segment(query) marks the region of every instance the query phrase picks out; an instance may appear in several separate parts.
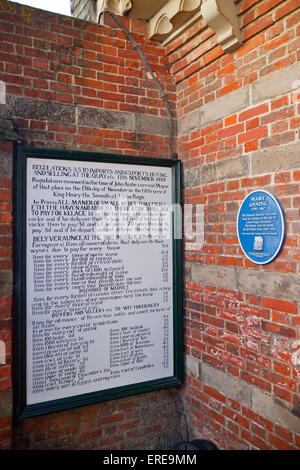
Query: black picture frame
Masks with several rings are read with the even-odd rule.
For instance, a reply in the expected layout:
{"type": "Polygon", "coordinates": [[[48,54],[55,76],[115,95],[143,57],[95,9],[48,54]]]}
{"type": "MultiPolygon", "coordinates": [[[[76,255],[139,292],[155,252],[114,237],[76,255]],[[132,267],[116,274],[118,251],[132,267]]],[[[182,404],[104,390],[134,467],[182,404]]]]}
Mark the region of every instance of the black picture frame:
{"type": "MultiPolygon", "coordinates": [[[[13,347],[14,417],[17,421],[27,418],[40,415],[89,405],[167,388],[181,386],[183,378],[183,336],[182,313],[183,309],[182,290],[182,238],[173,238],[172,248],[173,272],[173,330],[174,372],[173,376],[125,386],[53,400],[41,403],[28,405],[26,399],[26,274],[26,226],[27,222],[26,207],[26,195],[27,191],[26,174],[27,158],[69,160],[81,162],[104,162],[113,164],[129,164],[137,166],[144,165],[172,168],[172,204],[181,204],[181,162],[177,160],[99,153],[25,147],[21,145],[16,145],[15,153],[14,176],[14,275],[14,332],[13,347]]],[[[182,222],[173,212],[173,231],[182,229],[182,222]]]]}

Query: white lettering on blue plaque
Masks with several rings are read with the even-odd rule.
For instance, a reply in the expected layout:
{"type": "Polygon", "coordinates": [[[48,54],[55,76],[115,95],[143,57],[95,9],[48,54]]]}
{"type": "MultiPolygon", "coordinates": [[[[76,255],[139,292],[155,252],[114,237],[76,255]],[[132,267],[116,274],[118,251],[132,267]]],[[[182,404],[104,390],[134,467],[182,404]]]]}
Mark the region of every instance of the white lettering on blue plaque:
{"type": "Polygon", "coordinates": [[[244,200],[240,208],[237,220],[237,231],[239,242],[246,256],[253,262],[257,264],[266,264],[272,261],[278,254],[283,244],[285,228],[283,213],[282,209],[275,197],[266,191],[262,190],[257,190],[249,194],[244,200]]]}

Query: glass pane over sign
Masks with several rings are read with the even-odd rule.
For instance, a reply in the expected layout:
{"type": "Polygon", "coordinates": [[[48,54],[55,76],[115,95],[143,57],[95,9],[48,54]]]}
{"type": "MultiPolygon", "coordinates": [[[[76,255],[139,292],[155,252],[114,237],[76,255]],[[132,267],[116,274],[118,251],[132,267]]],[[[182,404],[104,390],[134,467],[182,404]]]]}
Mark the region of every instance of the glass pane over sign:
{"type": "Polygon", "coordinates": [[[176,163],[171,161],[164,165],[157,164],[151,159],[143,159],[139,165],[134,157],[126,157],[131,163],[123,163],[117,158],[59,158],[60,152],[49,151],[42,156],[28,150],[19,169],[20,185],[18,212],[19,225],[24,224],[24,233],[19,229],[18,270],[26,281],[17,295],[20,315],[18,315],[19,357],[25,356],[19,377],[25,387],[19,399],[19,407],[27,410],[24,417],[49,411],[74,406],[108,399],[109,393],[114,398],[147,391],[179,384],[181,347],[178,341],[180,330],[178,301],[180,293],[180,282],[175,281],[181,272],[178,254],[178,241],[174,237],[175,228],[179,226],[174,205],[177,201],[178,186],[174,181],[176,163]]]}
{"type": "Polygon", "coordinates": [[[151,229],[159,234],[159,212],[165,219],[172,204],[171,169],[141,166],[137,171],[129,165],[87,162],[81,165],[76,162],[57,160],[42,161],[30,157],[27,162],[27,394],[29,404],[165,377],[173,375],[172,314],[172,258],[169,254],[172,242],[170,238],[152,238],[151,229]]]}

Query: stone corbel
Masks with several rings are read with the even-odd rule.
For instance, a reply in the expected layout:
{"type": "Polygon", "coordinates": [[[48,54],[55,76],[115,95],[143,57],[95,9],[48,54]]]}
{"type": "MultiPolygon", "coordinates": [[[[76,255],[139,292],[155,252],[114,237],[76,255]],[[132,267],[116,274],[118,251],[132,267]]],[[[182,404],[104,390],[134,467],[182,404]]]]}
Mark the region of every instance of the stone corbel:
{"type": "Polygon", "coordinates": [[[186,21],[198,10],[200,10],[201,0],[169,0],[149,21],[148,25],[149,37],[156,40],[161,41],[166,38],[166,36],[179,27],[186,21]]]}
{"type": "MultiPolygon", "coordinates": [[[[237,48],[241,45],[241,37],[236,7],[236,0],[162,0],[160,3],[161,7],[148,21],[148,28],[149,38],[162,42],[165,44],[179,35],[186,29],[200,19],[202,15],[204,20],[215,32],[219,42],[225,51],[231,51],[237,48]]],[[[91,0],[90,13],[90,20],[98,23],[101,12],[110,11],[121,17],[131,12],[133,0],[91,0]]],[[[142,0],[146,2],[151,0],[142,0]]]]}
{"type": "Polygon", "coordinates": [[[91,17],[91,21],[97,22],[99,21],[99,17],[101,13],[106,11],[110,11],[120,16],[124,16],[126,14],[131,10],[132,6],[131,0],[92,0],[90,10],[91,17]]]}
{"type": "Polygon", "coordinates": [[[229,52],[237,48],[242,44],[240,31],[236,9],[236,6],[234,0],[204,0],[201,7],[201,12],[204,19],[207,23],[215,32],[219,42],[222,46],[224,50],[229,52]]]}

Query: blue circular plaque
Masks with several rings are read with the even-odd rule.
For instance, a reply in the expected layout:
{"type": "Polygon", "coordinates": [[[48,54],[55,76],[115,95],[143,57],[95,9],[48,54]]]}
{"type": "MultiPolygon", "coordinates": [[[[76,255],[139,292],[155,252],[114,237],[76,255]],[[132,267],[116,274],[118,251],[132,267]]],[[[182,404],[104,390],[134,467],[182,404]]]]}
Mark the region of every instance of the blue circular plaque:
{"type": "Polygon", "coordinates": [[[278,254],[283,244],[285,228],[284,223],[283,211],[275,197],[266,191],[262,190],[250,192],[244,200],[240,208],[237,221],[237,230],[239,242],[246,256],[253,262],[257,264],[265,264],[271,262],[278,254]]]}

